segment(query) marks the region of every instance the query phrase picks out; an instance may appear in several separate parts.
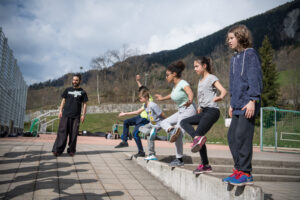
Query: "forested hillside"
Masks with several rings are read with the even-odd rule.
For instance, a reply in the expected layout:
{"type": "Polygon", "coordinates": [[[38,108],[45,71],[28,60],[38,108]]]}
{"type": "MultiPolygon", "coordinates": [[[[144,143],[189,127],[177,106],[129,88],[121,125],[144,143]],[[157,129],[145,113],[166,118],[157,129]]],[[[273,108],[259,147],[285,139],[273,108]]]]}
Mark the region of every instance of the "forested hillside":
{"type": "MultiPolygon", "coordinates": [[[[229,26],[215,33],[183,46],[177,49],[150,54],[137,56],[132,56],[116,62],[110,67],[106,68],[98,63],[104,59],[92,59],[95,55],[91,55],[91,66],[99,66],[82,74],[83,78],[82,87],[87,90],[91,104],[98,105],[97,88],[97,75],[99,80],[99,99],[100,103],[117,103],[132,102],[136,101],[137,89],[134,76],[138,73],[142,75],[142,82],[146,83],[153,93],[167,94],[170,90],[171,86],[165,82],[165,67],[169,64],[178,60],[183,60],[188,68],[184,71],[183,78],[189,81],[195,91],[198,82],[198,78],[193,71],[193,60],[195,56],[209,56],[213,58],[215,72],[225,86],[228,87],[229,60],[231,55],[225,44],[226,34],[230,26],[229,26]]],[[[275,50],[274,60],[280,75],[281,93],[281,104],[286,107],[290,99],[293,99],[292,94],[298,93],[292,90],[299,90],[299,87],[292,89],[290,85],[300,85],[300,74],[299,70],[300,56],[300,1],[293,1],[262,14],[236,23],[237,24],[245,24],[252,32],[254,40],[254,48],[258,49],[261,45],[265,34],[269,37],[272,46],[275,50]],[[291,74],[292,71],[292,78],[285,77],[291,74]]],[[[61,78],[31,85],[28,92],[27,110],[31,110],[57,108],[63,89],[71,85],[71,74],[67,74],[61,77],[61,78]]]]}

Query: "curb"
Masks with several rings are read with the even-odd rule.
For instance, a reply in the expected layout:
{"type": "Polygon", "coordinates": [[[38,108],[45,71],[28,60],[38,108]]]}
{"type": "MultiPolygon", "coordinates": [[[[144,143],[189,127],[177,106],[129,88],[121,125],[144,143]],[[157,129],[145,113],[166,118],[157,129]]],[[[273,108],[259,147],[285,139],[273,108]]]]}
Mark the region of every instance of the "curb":
{"type": "Polygon", "coordinates": [[[125,153],[128,157],[132,157],[132,158],[136,163],[144,168],[161,181],[165,185],[180,196],[182,198],[186,200],[207,199],[214,200],[221,200],[219,199],[228,200],[263,200],[263,192],[261,187],[255,186],[232,186],[222,182],[221,179],[216,177],[209,174],[205,174],[195,175],[189,170],[181,168],[177,168],[169,167],[167,163],[163,163],[158,161],[147,161],[142,158],[135,158],[129,153],[125,153]]]}

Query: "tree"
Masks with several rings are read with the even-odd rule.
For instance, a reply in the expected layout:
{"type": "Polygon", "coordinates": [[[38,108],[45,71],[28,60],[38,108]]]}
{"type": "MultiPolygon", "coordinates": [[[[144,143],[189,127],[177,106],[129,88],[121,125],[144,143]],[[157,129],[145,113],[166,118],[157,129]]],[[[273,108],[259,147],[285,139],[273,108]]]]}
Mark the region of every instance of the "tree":
{"type": "Polygon", "coordinates": [[[263,84],[262,101],[262,105],[263,107],[270,106],[276,106],[277,101],[279,96],[279,84],[276,82],[278,78],[278,73],[276,69],[276,66],[273,60],[273,58],[274,50],[273,50],[270,42],[268,36],[265,36],[262,45],[259,49],[260,58],[261,60],[261,64],[263,76],[263,84]]]}

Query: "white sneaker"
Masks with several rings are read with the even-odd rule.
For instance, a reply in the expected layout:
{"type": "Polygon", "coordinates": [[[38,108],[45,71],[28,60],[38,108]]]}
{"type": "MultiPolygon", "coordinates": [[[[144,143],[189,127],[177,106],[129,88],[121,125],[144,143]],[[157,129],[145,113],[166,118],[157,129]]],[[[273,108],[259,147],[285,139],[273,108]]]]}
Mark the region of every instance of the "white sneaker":
{"type": "Polygon", "coordinates": [[[149,155],[149,156],[144,159],[146,160],[158,160],[156,156],[154,155],[149,155]]]}

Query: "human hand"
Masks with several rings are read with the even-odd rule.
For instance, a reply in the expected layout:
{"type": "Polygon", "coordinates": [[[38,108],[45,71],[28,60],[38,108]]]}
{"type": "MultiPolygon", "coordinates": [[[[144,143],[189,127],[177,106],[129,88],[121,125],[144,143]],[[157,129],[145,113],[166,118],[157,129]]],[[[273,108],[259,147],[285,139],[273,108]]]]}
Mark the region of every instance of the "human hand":
{"type": "Polygon", "coordinates": [[[197,108],[197,112],[198,114],[201,113],[202,109],[201,108],[197,108]]]}
{"type": "Polygon", "coordinates": [[[192,100],[188,100],[184,105],[186,107],[188,107],[193,103],[192,100]]]}
{"type": "Polygon", "coordinates": [[[136,80],[137,82],[140,81],[141,78],[139,74],[136,75],[136,80]]]}
{"type": "Polygon", "coordinates": [[[122,117],[126,115],[124,114],[126,113],[122,112],[117,116],[122,117]]]}
{"type": "Polygon", "coordinates": [[[58,117],[61,118],[62,118],[62,111],[59,111],[58,117]]]}
{"type": "Polygon", "coordinates": [[[230,105],[228,112],[228,113],[230,117],[231,119],[232,117],[232,112],[233,110],[231,106],[230,105]]]}
{"type": "Polygon", "coordinates": [[[85,119],[85,115],[82,115],[80,119],[81,123],[83,124],[85,119]]]}
{"type": "Polygon", "coordinates": [[[248,119],[254,116],[255,107],[255,103],[254,102],[250,100],[248,104],[247,104],[241,109],[244,110],[246,109],[245,115],[248,119]]]}
{"type": "Polygon", "coordinates": [[[215,98],[214,96],[213,102],[217,102],[222,100],[224,98],[222,98],[218,96],[216,96],[215,98]]]}
{"type": "Polygon", "coordinates": [[[161,101],[162,99],[162,95],[158,94],[155,94],[156,100],[161,101]]]}

